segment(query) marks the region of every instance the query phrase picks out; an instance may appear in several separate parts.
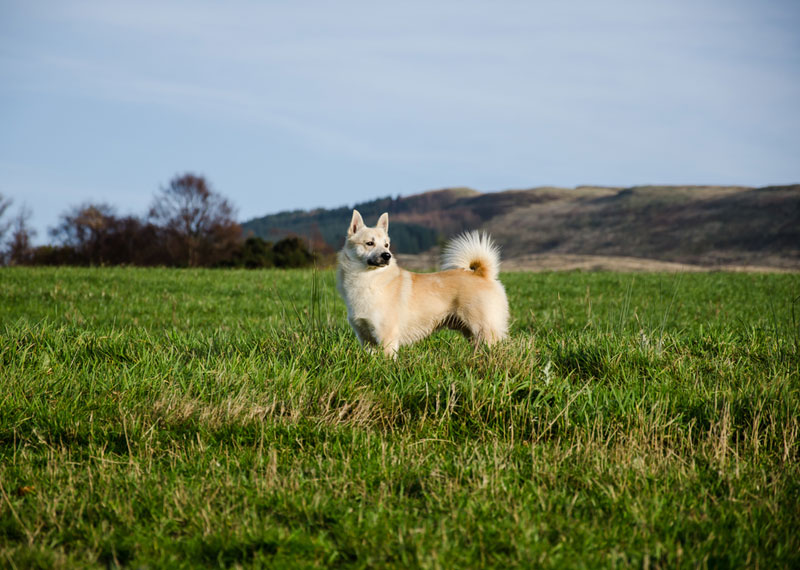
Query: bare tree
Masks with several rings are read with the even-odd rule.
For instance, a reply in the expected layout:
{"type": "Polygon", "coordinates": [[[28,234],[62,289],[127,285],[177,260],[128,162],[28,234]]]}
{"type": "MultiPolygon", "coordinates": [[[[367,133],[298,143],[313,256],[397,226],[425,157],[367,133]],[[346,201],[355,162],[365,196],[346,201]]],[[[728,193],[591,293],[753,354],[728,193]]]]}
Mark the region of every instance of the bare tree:
{"type": "Polygon", "coordinates": [[[214,265],[225,259],[229,258],[242,242],[241,228],[234,218],[234,208],[224,197],[212,190],[204,177],[186,173],[171,180],[168,186],[156,193],[149,213],[150,217],[165,233],[166,244],[174,263],[193,267],[214,265]]]}
{"type": "Polygon", "coordinates": [[[169,265],[170,259],[164,252],[162,232],[155,226],[134,216],[125,216],[114,220],[107,240],[104,241],[104,251],[111,264],[129,264],[142,266],[155,265],[169,265]]]}
{"type": "Polygon", "coordinates": [[[31,241],[37,232],[28,226],[28,222],[32,214],[30,210],[27,206],[23,205],[20,209],[17,215],[13,220],[12,231],[6,254],[9,265],[22,265],[29,264],[33,261],[34,249],[31,241]]]}
{"type": "Polygon", "coordinates": [[[10,198],[6,198],[1,192],[0,194],[0,241],[1,243],[6,233],[10,227],[12,222],[9,221],[5,222],[3,221],[3,217],[7,209],[10,207],[13,202],[10,198]]]}
{"type": "Polygon", "coordinates": [[[58,240],[65,246],[72,248],[80,258],[84,259],[86,263],[97,264],[108,262],[108,260],[103,258],[104,244],[112,230],[116,218],[113,207],[107,204],[82,204],[61,215],[59,225],[49,231],[51,236],[58,240]]]}

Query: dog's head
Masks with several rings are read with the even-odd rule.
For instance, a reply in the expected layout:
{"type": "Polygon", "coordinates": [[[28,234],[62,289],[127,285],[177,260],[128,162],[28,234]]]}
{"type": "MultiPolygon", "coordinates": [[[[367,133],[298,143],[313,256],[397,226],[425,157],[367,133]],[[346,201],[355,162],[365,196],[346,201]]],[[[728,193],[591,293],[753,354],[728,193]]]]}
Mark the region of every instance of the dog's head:
{"type": "Polygon", "coordinates": [[[370,268],[377,268],[391,265],[393,257],[389,249],[390,245],[390,239],[388,233],[388,213],[382,213],[375,227],[367,227],[358,211],[354,210],[347,234],[344,251],[348,258],[361,263],[370,268]]]}

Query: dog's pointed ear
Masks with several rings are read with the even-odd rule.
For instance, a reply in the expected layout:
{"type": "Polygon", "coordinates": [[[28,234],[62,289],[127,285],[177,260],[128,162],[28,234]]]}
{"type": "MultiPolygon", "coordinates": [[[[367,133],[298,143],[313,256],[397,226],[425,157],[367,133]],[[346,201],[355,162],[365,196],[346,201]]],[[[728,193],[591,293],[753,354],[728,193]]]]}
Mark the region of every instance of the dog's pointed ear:
{"type": "Polygon", "coordinates": [[[361,215],[357,210],[353,210],[353,215],[350,224],[348,228],[348,236],[352,236],[365,226],[363,219],[361,215]]]}
{"type": "Polygon", "coordinates": [[[380,217],[377,223],[377,227],[381,229],[385,232],[388,233],[388,213],[383,213],[380,217]]]}

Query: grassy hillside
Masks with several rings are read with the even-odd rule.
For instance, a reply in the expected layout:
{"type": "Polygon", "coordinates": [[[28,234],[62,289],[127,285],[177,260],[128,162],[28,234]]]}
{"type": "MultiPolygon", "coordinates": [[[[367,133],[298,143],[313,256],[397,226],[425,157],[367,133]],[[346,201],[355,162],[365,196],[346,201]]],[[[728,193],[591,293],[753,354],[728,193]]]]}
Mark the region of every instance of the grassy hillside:
{"type": "Polygon", "coordinates": [[[511,339],[491,351],[474,352],[462,338],[446,332],[402,351],[395,362],[363,353],[345,324],[343,307],[334,294],[332,272],[42,268],[0,270],[0,562],[12,568],[260,566],[297,567],[682,567],[797,567],[800,563],[800,380],[799,279],[796,275],[555,273],[503,275],[514,317],[511,339]]]}
{"type": "Polygon", "coordinates": [[[753,264],[800,268],[800,186],[753,189],[713,187],[706,188],[646,187],[625,189],[608,196],[555,200],[546,204],[519,208],[489,220],[485,226],[504,244],[506,256],[513,257],[530,253],[559,253],[628,256],[707,265],[732,264],[753,264]],[[520,234],[513,230],[524,226],[527,230],[520,234]]]}
{"type": "MultiPolygon", "coordinates": [[[[482,228],[491,232],[502,246],[506,259],[516,259],[534,255],[575,255],[620,256],[711,266],[730,265],[751,265],[800,269],[800,185],[762,188],[699,186],[672,187],[654,186],[627,188],[582,187],[570,189],[548,187],[483,194],[466,189],[446,190],[395,199],[386,198],[356,206],[372,224],[383,211],[389,211],[395,251],[409,255],[435,248],[443,240],[465,230],[482,228]]],[[[316,236],[334,249],[339,249],[352,208],[335,209],[285,213],[252,220],[243,224],[246,229],[269,239],[293,232],[306,237],[316,236]]]]}

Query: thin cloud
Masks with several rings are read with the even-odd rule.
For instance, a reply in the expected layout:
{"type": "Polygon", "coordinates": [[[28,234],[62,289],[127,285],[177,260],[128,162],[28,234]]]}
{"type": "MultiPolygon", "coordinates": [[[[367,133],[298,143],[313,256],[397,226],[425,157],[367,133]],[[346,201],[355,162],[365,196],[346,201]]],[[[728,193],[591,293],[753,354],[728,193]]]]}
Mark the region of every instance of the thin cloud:
{"type": "Polygon", "coordinates": [[[246,211],[263,208],[282,209],[367,199],[381,193],[418,192],[437,185],[466,184],[486,190],[537,184],[683,182],[756,184],[796,178],[800,138],[800,64],[799,7],[789,2],[612,2],[428,2],[380,3],[146,2],[136,3],[88,1],[7,3],[0,21],[0,112],[5,114],[0,150],[6,162],[25,166],[41,175],[28,178],[19,169],[4,169],[0,186],[30,189],[63,180],[62,189],[107,188],[127,200],[135,185],[153,185],[181,168],[201,168],[246,211]],[[138,175],[122,189],[108,181],[114,171],[138,175]],[[261,185],[282,189],[265,200],[261,185]]]}

